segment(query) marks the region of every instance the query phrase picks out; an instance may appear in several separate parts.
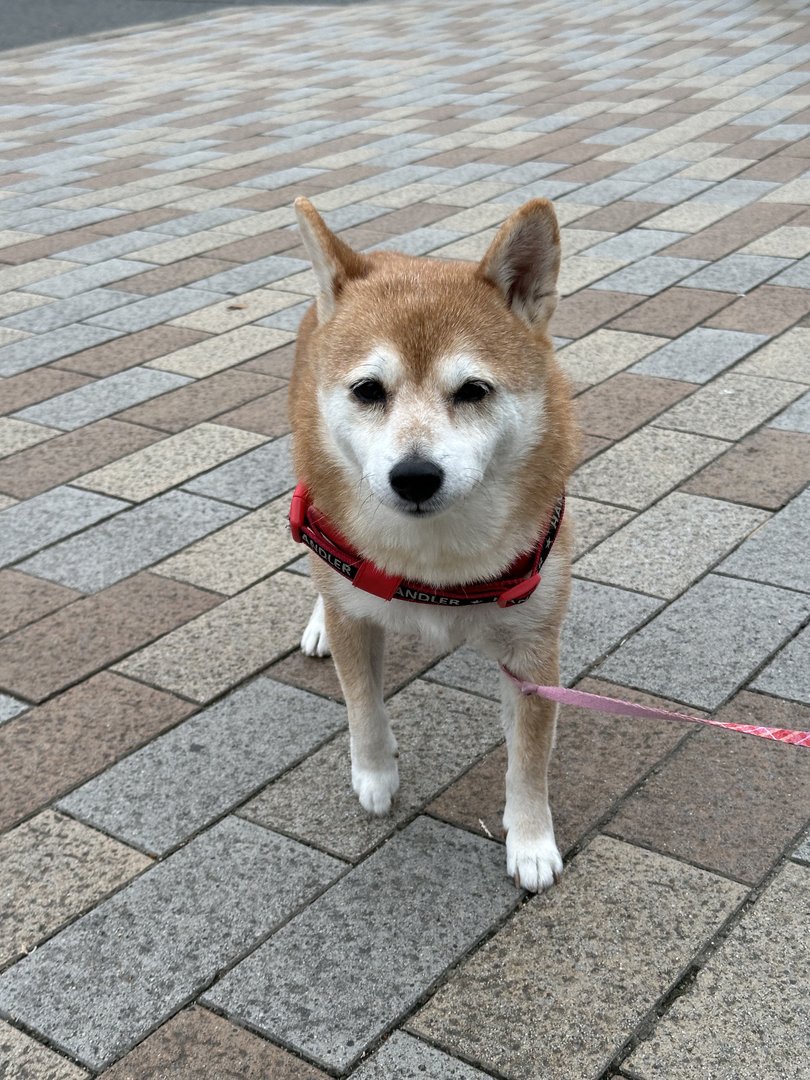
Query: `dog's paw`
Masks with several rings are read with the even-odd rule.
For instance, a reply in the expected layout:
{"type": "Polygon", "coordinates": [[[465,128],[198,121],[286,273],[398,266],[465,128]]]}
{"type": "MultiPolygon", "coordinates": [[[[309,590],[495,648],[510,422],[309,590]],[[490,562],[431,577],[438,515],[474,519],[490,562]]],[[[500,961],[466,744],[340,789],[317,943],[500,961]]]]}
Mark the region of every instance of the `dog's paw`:
{"type": "Polygon", "coordinates": [[[322,597],[319,596],[317,600],[310,619],[301,639],[301,650],[305,655],[313,657],[326,657],[330,655],[330,650],[327,635],[322,597]]]}
{"type": "Polygon", "coordinates": [[[516,885],[532,892],[538,892],[549,888],[561,878],[563,863],[552,833],[541,834],[533,833],[514,826],[507,834],[506,842],[507,856],[507,874],[514,879],[516,885]]]}
{"type": "Polygon", "coordinates": [[[376,815],[385,815],[390,811],[392,800],[399,788],[398,764],[395,758],[391,758],[389,762],[382,766],[374,769],[352,765],[352,786],[363,808],[369,813],[376,815]]]}

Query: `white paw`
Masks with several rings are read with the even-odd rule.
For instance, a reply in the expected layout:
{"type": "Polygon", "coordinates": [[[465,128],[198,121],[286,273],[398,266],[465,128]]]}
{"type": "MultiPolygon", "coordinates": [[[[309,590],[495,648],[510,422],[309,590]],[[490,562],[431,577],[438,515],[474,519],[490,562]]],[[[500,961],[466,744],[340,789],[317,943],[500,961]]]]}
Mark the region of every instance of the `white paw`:
{"type": "Polygon", "coordinates": [[[388,763],[373,769],[352,765],[352,786],[363,808],[368,812],[375,815],[386,815],[391,807],[392,800],[399,788],[398,764],[394,757],[388,763]]]}
{"type": "Polygon", "coordinates": [[[305,655],[313,657],[325,657],[331,655],[326,630],[323,600],[318,596],[310,619],[301,639],[301,650],[305,655]]]}
{"type": "Polygon", "coordinates": [[[549,888],[561,878],[563,863],[552,833],[538,834],[524,828],[514,827],[508,831],[506,842],[507,856],[507,874],[514,879],[516,885],[532,892],[538,892],[549,888]]]}

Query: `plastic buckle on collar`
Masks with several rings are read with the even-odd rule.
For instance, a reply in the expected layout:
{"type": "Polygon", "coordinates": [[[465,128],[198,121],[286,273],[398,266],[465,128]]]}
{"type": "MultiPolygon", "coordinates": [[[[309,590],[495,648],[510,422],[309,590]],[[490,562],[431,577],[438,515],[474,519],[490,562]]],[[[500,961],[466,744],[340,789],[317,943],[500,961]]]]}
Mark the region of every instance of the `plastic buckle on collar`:
{"type": "Polygon", "coordinates": [[[500,594],[497,599],[497,605],[502,608],[514,605],[525,601],[535,591],[541,580],[540,574],[533,574],[528,578],[500,594]]]}
{"type": "Polygon", "coordinates": [[[396,576],[387,574],[369,562],[362,562],[352,582],[354,586],[360,589],[387,601],[391,601],[402,579],[396,576]]]}
{"type": "Polygon", "coordinates": [[[292,497],[289,516],[292,539],[297,543],[302,543],[302,530],[305,523],[309,502],[307,490],[304,484],[298,484],[292,497]]]}

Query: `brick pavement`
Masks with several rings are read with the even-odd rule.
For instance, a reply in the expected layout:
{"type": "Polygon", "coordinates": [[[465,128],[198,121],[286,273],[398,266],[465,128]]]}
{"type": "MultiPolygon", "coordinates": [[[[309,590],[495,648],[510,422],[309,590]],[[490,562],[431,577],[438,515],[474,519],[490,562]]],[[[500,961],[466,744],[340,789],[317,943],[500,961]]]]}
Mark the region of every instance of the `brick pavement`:
{"type": "Polygon", "coordinates": [[[428,2],[402,4],[244,9],[125,34],[6,54],[0,59],[0,898],[0,1075],[16,1080],[319,1077],[553,1080],[798,1079],[805,1069],[810,753],[724,733],[563,710],[551,781],[558,834],[568,866],[562,883],[545,897],[522,897],[503,876],[500,824],[504,754],[498,731],[495,674],[464,649],[444,658],[409,638],[393,641],[385,685],[402,750],[403,793],[390,819],[365,818],[349,792],[346,721],[332,665],[296,651],[313,592],[283,523],[291,475],[285,397],[296,327],[314,292],[290,204],[305,192],[349,242],[447,258],[478,258],[507,214],[533,195],[553,197],[564,229],[563,300],[551,326],[579,404],[587,458],[570,486],[579,544],[562,667],[569,684],[713,712],[725,720],[810,727],[807,546],[810,439],[810,34],[801,4],[713,0],[684,5],[428,2]]]}

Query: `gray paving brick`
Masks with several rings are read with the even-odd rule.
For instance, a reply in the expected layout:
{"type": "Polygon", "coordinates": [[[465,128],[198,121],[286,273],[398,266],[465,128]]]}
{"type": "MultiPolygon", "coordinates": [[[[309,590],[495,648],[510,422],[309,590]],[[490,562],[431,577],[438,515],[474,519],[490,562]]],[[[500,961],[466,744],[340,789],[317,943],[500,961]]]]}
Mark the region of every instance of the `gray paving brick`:
{"type": "Polygon", "coordinates": [[[726,553],[768,519],[767,512],[733,503],[674,492],[614,533],[576,563],[576,575],[666,598],[673,598],[706,571],[726,553]]]}
{"type": "MultiPolygon", "coordinates": [[[[131,260],[117,259],[116,258],[83,266],[77,269],[37,281],[33,286],[25,286],[22,291],[57,298],[69,298],[154,268],[153,264],[131,260]]],[[[127,294],[134,300],[136,294],[127,294]]]]}
{"type": "Polygon", "coordinates": [[[250,210],[224,206],[188,214],[148,227],[146,232],[150,234],[156,243],[159,238],[156,234],[164,236],[186,236],[225,224],[230,221],[236,220],[250,215],[250,210]]]}
{"type": "Polygon", "coordinates": [[[653,295],[674,284],[706,264],[703,260],[689,259],[670,256],[650,256],[615,272],[593,284],[591,288],[647,295],[653,295]]]}
{"type": "Polygon", "coordinates": [[[728,179],[696,195],[692,200],[697,203],[711,203],[731,205],[740,207],[755,202],[780,185],[770,181],[735,179],[728,179]]]}
{"type": "Polygon", "coordinates": [[[54,542],[81,530],[129,506],[123,501],[65,486],[61,486],[0,511],[0,566],[12,563],[54,542]]]}
{"type": "Polygon", "coordinates": [[[135,294],[109,289],[96,289],[47,304],[0,320],[0,325],[37,334],[44,334],[114,309],[130,304],[136,298],[135,294]]]}
{"type": "Polygon", "coordinates": [[[810,864],[810,834],[808,834],[800,845],[793,854],[793,858],[810,864]]]}
{"type": "Polygon", "coordinates": [[[721,375],[662,414],[655,421],[655,425],[664,428],[691,432],[731,440],[740,439],[801,395],[804,388],[803,384],[730,372],[721,375]]]}
{"type": "Polygon", "coordinates": [[[502,846],[430,819],[421,817],[329,890],[223,978],[203,999],[330,1068],[346,1069],[375,1037],[402,1016],[449,966],[516,905],[519,895],[504,875],[502,846]],[[308,1008],[301,1010],[302,992],[306,994],[308,1008]]]}
{"type": "Polygon", "coordinates": [[[806,627],[801,633],[782,649],[751,685],[755,688],[780,697],[810,704],[810,635],[810,627],[806,627]]]}
{"type": "Polygon", "coordinates": [[[707,382],[767,341],[767,335],[748,333],[704,327],[697,327],[676,338],[629,368],[629,372],[700,383],[707,382]]]}
{"type": "Polygon", "coordinates": [[[390,699],[388,709],[399,748],[400,790],[391,813],[384,817],[369,815],[362,809],[351,788],[348,733],[332,741],[268,787],[239,812],[258,823],[297,838],[353,862],[362,857],[498,742],[502,736],[497,706],[457,690],[417,681],[390,699]]]}
{"type": "Polygon", "coordinates": [[[126,309],[96,316],[87,321],[93,324],[131,333],[172,319],[226,299],[224,294],[197,288],[180,287],[161,294],[128,304],[126,309]]]}
{"type": "MultiPolygon", "coordinates": [[[[619,180],[607,178],[585,186],[578,186],[577,190],[562,197],[561,202],[574,202],[586,205],[604,206],[625,198],[631,197],[642,185],[639,181],[619,180]]],[[[558,185],[565,183],[561,180],[557,180],[558,185]]]]}
{"type": "Polygon", "coordinates": [[[114,375],[88,383],[74,390],[61,394],[15,413],[15,417],[67,431],[73,430],[184,385],[192,380],[184,376],[143,367],[133,367],[114,375]]]}
{"type": "Polygon", "coordinates": [[[137,230],[108,237],[72,248],[64,254],[69,256],[70,261],[88,264],[104,262],[135,252],[142,248],[151,246],[163,239],[169,239],[169,233],[151,229],[145,230],[137,230]]]}
{"type": "Polygon", "coordinates": [[[782,430],[810,433],[810,393],[809,391],[769,422],[768,426],[782,430]]]}
{"type": "Polygon", "coordinates": [[[423,255],[437,248],[461,238],[461,234],[451,230],[439,228],[426,227],[420,228],[374,245],[368,250],[393,250],[412,255],[423,255]]]}
{"type": "Polygon", "coordinates": [[[295,486],[289,435],[247,453],[236,459],[208,472],[199,478],[185,485],[186,490],[254,509],[295,486]]]}
{"type": "Polygon", "coordinates": [[[750,255],[736,253],[727,256],[699,270],[681,282],[682,286],[718,291],[725,291],[740,294],[747,292],[789,266],[791,260],[772,256],[750,255]]]}
{"type": "Polygon", "coordinates": [[[608,1064],[651,1006],[677,980],[690,960],[747,894],[744,887],[672,859],[605,837],[596,837],[566,870],[561,883],[546,895],[524,906],[515,917],[456,971],[406,1027],[443,1048],[516,1080],[591,1080],[606,1073],[608,1064]]]}
{"type": "Polygon", "coordinates": [[[486,1080],[490,1075],[454,1058],[402,1031],[395,1031],[379,1050],[363,1063],[352,1074],[353,1080],[486,1080]]]}
{"type": "Polygon", "coordinates": [[[104,329],[99,326],[86,326],[78,324],[74,326],[65,326],[48,334],[36,335],[0,348],[0,377],[18,375],[31,369],[83,350],[88,349],[121,336],[119,330],[104,329]]]}
{"type": "Polygon", "coordinates": [[[630,125],[626,125],[600,131],[594,135],[587,137],[582,141],[586,144],[595,144],[622,146],[651,134],[654,129],[630,125]]]}
{"type": "Polygon", "coordinates": [[[584,253],[587,257],[615,259],[625,259],[629,261],[645,258],[685,237],[685,233],[662,230],[634,228],[605,240],[586,249],[584,253]]]}
{"type": "Polygon", "coordinates": [[[91,1068],[100,1069],[125,1052],[210,981],[217,971],[253,947],[272,927],[336,876],[342,868],[335,860],[239,819],[225,819],[65,930],[0,976],[0,1012],[17,1017],[34,1031],[91,1068]]]}
{"type": "Polygon", "coordinates": [[[806,987],[802,977],[785,976],[787,972],[805,972],[810,964],[810,949],[805,917],[810,875],[808,868],[788,863],[735,927],[721,947],[708,958],[688,992],[680,995],[629,1059],[630,1074],[643,1080],[664,1076],[669,1080],[692,1080],[697,1075],[720,1080],[738,1080],[742,1061],[746,1072],[763,1080],[801,1080],[807,1068],[806,987]]]}
{"type": "Polygon", "coordinates": [[[24,702],[10,696],[6,694],[0,693],[0,724],[1,724],[11,719],[27,709],[28,705],[24,702]]]}
{"type": "Polygon", "coordinates": [[[673,205],[689,200],[702,193],[708,188],[715,186],[712,181],[681,177],[671,177],[641,188],[638,184],[636,190],[625,197],[632,201],[673,205]]]}
{"type": "Polygon", "coordinates": [[[783,271],[773,279],[772,284],[776,284],[791,287],[810,288],[810,256],[807,256],[783,271]]]}
{"type": "Polygon", "coordinates": [[[196,715],[68,795],[59,805],[72,815],[150,853],[162,854],[253,793],[346,724],[345,709],[340,705],[262,676],[196,715]]]}
{"type": "Polygon", "coordinates": [[[776,650],[802,623],[810,611],[810,598],[795,592],[769,585],[712,574],[702,579],[620,647],[598,670],[597,675],[618,683],[635,687],[700,708],[714,709],[746,681],[768,656],[776,650]]]}
{"type": "Polygon", "coordinates": [[[242,516],[244,511],[230,505],[180,491],[171,491],[55,545],[26,561],[20,568],[35,576],[70,586],[86,593],[96,592],[160,560],[242,516]]]}
{"type": "Polygon", "coordinates": [[[238,295],[310,268],[310,264],[304,260],[279,256],[270,256],[229,269],[199,280],[189,287],[195,290],[212,290],[221,294],[238,295]]]}
{"type": "Polygon", "coordinates": [[[719,568],[721,572],[749,579],[800,590],[810,593],[810,560],[797,556],[806,549],[808,536],[810,532],[810,488],[795,498],[724,561],[719,568]]]}

